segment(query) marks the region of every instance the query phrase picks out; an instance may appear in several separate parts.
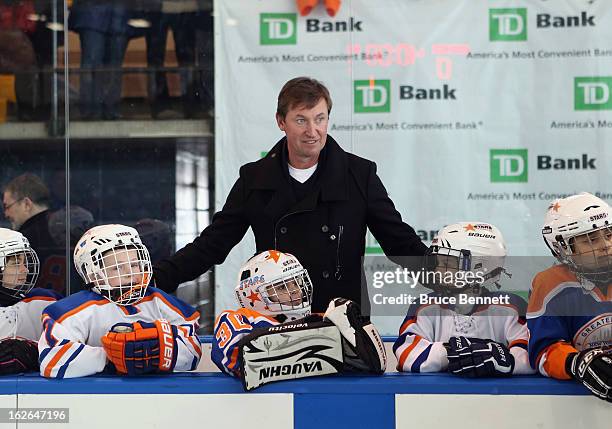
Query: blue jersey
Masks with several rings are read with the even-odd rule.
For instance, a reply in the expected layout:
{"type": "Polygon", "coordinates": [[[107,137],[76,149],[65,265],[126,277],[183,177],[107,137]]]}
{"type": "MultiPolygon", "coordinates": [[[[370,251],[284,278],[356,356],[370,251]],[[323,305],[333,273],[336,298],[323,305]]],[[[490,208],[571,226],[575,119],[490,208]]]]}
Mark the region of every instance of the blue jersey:
{"type": "Polygon", "coordinates": [[[612,290],[611,286],[586,288],[565,265],[557,265],[537,274],[533,281],[527,316],[528,325],[530,332],[529,350],[530,362],[543,375],[561,379],[569,379],[570,375],[565,371],[565,362],[570,353],[596,347],[612,346],[612,290]]]}
{"type": "Polygon", "coordinates": [[[280,324],[277,320],[269,316],[263,315],[253,310],[244,308],[236,310],[228,310],[221,313],[216,319],[214,329],[211,357],[213,362],[225,373],[231,375],[238,376],[240,371],[241,361],[240,351],[238,345],[241,339],[252,332],[255,328],[263,328],[280,324]]]}

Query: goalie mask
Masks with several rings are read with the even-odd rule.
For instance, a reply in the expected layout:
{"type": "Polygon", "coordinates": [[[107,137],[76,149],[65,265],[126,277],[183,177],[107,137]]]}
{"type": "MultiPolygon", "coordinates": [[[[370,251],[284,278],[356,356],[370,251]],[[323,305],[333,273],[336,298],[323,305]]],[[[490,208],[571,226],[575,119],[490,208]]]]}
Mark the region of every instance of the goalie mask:
{"type": "Polygon", "coordinates": [[[542,230],[542,234],[545,242],[555,257],[573,271],[580,280],[587,280],[596,285],[601,284],[606,285],[612,281],[612,210],[606,202],[589,193],[581,193],[569,197],[553,201],[549,207],[542,230]]]}
{"type": "Polygon", "coordinates": [[[1,293],[17,300],[23,299],[28,292],[34,287],[39,273],[39,260],[36,253],[30,246],[28,239],[19,232],[4,228],[0,228],[0,293],[1,293]]]}
{"type": "Polygon", "coordinates": [[[493,225],[482,222],[461,222],[444,227],[438,232],[425,256],[425,265],[428,270],[423,286],[449,294],[456,293],[466,288],[483,287],[494,285],[499,289],[499,283],[507,253],[505,241],[499,229],[493,225]]]}
{"type": "Polygon", "coordinates": [[[274,316],[285,316],[288,321],[299,319],[307,316],[311,313],[312,285],[307,271],[293,255],[273,250],[269,250],[256,255],[244,264],[240,271],[238,285],[235,290],[237,300],[242,307],[254,310],[262,314],[274,316]]]}
{"type": "Polygon", "coordinates": [[[98,226],[90,229],[81,238],[77,244],[74,253],[75,265],[78,273],[92,290],[118,305],[128,305],[137,303],[145,294],[148,285],[152,276],[152,271],[149,253],[135,229],[127,226],[114,224],[98,226]]]}

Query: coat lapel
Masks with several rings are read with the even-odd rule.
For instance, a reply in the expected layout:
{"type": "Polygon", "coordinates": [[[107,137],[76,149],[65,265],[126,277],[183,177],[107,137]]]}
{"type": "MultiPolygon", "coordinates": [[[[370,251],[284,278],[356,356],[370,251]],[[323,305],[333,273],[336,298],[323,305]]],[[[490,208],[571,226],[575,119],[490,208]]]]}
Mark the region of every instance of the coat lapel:
{"type": "Polygon", "coordinates": [[[283,147],[286,143],[286,138],[281,139],[268,153],[266,157],[260,161],[261,165],[251,179],[248,185],[249,189],[258,190],[266,190],[274,193],[264,209],[264,214],[273,219],[277,219],[285,214],[304,211],[316,210],[320,198],[324,202],[331,201],[348,200],[348,162],[346,153],[340,147],[333,138],[328,135],[326,145],[327,157],[321,177],[319,189],[300,201],[296,201],[291,185],[283,170],[283,147]]]}

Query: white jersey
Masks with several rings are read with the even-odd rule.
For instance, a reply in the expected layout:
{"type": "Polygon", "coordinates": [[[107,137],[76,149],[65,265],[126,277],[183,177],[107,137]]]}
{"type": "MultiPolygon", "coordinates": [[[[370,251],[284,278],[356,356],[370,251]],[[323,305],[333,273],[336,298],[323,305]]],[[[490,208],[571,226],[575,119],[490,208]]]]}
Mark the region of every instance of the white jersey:
{"type": "MultiPolygon", "coordinates": [[[[446,371],[448,366],[447,352],[444,345],[451,337],[462,336],[483,339],[489,339],[506,345],[515,359],[513,374],[531,374],[536,373],[529,364],[527,349],[528,339],[528,330],[524,316],[526,303],[516,295],[503,293],[510,297],[509,304],[479,306],[469,315],[458,314],[451,306],[434,304],[414,305],[410,307],[408,314],[400,327],[399,336],[392,348],[398,360],[398,371],[415,372],[437,372],[446,371]]],[[[490,293],[484,296],[502,296],[502,293],[490,293]]]]}
{"type": "Polygon", "coordinates": [[[177,357],[174,371],[187,371],[196,369],[201,356],[201,345],[196,332],[198,326],[199,312],[179,299],[153,287],[149,287],[144,297],[137,304],[120,306],[91,291],[84,291],[70,296],[48,307],[43,314],[43,332],[39,341],[40,367],[41,375],[53,378],[68,378],[86,376],[102,372],[109,361],[100,340],[116,323],[153,322],[162,318],[178,328],[177,349],[177,357]]]}
{"type": "Polygon", "coordinates": [[[34,288],[20,301],[10,306],[4,307],[0,307],[0,339],[11,338],[25,339],[37,342],[40,337],[42,330],[41,316],[45,308],[63,297],[52,290],[34,288]]]}

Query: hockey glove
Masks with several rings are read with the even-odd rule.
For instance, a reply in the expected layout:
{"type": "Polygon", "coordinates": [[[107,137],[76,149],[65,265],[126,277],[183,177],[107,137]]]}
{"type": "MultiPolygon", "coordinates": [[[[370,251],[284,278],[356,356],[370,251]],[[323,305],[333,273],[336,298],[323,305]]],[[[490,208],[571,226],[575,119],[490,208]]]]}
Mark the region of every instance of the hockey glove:
{"type": "Polygon", "coordinates": [[[448,371],[456,375],[475,378],[488,377],[503,377],[512,375],[515,363],[514,358],[509,349],[505,345],[491,340],[487,340],[464,337],[451,337],[445,345],[447,349],[448,365],[448,371]]]}
{"type": "Polygon", "coordinates": [[[0,342],[0,375],[4,375],[22,373],[26,372],[39,371],[38,352],[37,343],[32,341],[20,339],[5,339],[0,342]]]}
{"type": "Polygon", "coordinates": [[[240,340],[238,345],[242,356],[241,369],[239,373],[245,390],[251,390],[270,382],[338,373],[343,367],[342,356],[341,336],[337,328],[329,322],[310,322],[303,319],[296,321],[270,327],[256,329],[251,333],[240,340]]]}
{"type": "Polygon", "coordinates": [[[343,338],[343,342],[345,369],[349,371],[367,372],[378,374],[384,373],[387,359],[384,344],[378,332],[367,316],[362,316],[360,308],[355,302],[341,298],[335,298],[329,304],[324,316],[324,320],[332,322],[339,330],[343,338]]]}
{"type": "Polygon", "coordinates": [[[110,332],[102,338],[102,344],[110,361],[115,365],[118,373],[129,375],[137,375],[158,372],[171,372],[176,364],[177,350],[177,327],[170,324],[163,318],[152,323],[140,321],[132,324],[121,323],[114,325],[110,332]]]}
{"type": "Polygon", "coordinates": [[[576,353],[572,353],[567,357],[565,365],[567,371],[575,379],[581,383],[586,387],[594,394],[601,399],[612,402],[612,349],[593,348],[576,353]]]}

